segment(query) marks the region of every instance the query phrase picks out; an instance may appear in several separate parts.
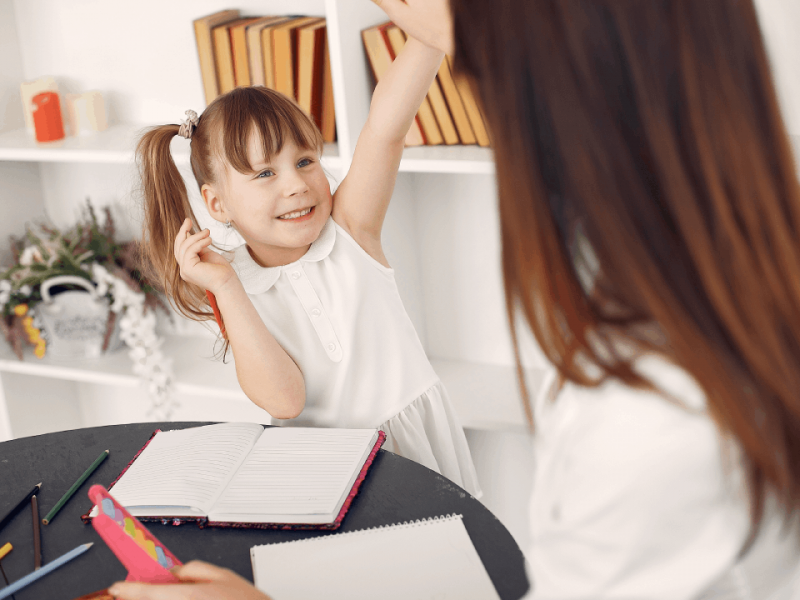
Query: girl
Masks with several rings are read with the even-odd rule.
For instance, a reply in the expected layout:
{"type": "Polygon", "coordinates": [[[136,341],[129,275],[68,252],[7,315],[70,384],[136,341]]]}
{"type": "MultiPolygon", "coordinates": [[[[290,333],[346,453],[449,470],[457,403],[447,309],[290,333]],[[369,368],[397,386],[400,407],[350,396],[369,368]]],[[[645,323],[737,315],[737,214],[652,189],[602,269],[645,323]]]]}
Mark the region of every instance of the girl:
{"type": "Polygon", "coordinates": [[[466,440],[444,389],[431,366],[402,303],[381,244],[381,231],[403,150],[405,135],[444,55],[411,38],[375,90],[368,120],[359,138],[349,172],[333,196],[321,165],[322,137],[310,118],[285,96],[263,87],[239,88],[214,100],[200,117],[180,125],[165,125],[146,132],[137,148],[145,194],[144,240],[150,259],[169,296],[184,315],[197,320],[213,319],[204,290],[216,297],[242,389],[252,401],[278,419],[294,419],[306,409],[305,421],[334,427],[379,427],[388,434],[385,448],[434,469],[476,496],[481,495],[466,440]],[[170,142],[177,133],[191,139],[191,166],[209,215],[240,233],[246,243],[225,257],[211,250],[210,230],[191,233],[196,223],[182,179],[169,153],[170,142]]]}

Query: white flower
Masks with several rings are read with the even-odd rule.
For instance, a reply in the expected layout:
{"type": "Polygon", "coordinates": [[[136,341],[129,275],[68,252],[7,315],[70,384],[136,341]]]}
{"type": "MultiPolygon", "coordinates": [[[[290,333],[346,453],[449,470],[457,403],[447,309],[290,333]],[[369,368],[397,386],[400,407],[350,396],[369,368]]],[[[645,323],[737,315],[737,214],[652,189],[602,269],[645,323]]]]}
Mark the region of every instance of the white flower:
{"type": "Polygon", "coordinates": [[[24,296],[28,296],[31,294],[32,290],[31,286],[26,284],[20,287],[19,292],[24,296]]]}
{"type": "Polygon", "coordinates": [[[0,307],[4,306],[5,304],[9,302],[10,298],[10,293],[6,291],[0,291],[0,307]]]}
{"type": "Polygon", "coordinates": [[[45,262],[38,248],[34,246],[27,246],[23,251],[20,256],[19,263],[24,266],[29,266],[35,263],[45,262]]]}
{"type": "Polygon", "coordinates": [[[10,281],[3,279],[4,280],[0,280],[0,292],[9,292],[12,290],[12,286],[10,281]]]}

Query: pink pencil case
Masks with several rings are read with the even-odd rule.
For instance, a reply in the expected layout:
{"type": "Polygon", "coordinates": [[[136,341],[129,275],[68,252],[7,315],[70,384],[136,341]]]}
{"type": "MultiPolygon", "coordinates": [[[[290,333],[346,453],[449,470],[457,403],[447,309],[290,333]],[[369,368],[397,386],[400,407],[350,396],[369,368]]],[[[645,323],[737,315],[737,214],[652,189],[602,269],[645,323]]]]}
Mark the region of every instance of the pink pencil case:
{"type": "Polygon", "coordinates": [[[127,581],[154,583],[171,583],[180,581],[168,569],[182,564],[139,520],[134,517],[123,507],[100,485],[93,485],[87,494],[98,508],[98,515],[92,519],[93,527],[121,562],[128,570],[127,581]]]}

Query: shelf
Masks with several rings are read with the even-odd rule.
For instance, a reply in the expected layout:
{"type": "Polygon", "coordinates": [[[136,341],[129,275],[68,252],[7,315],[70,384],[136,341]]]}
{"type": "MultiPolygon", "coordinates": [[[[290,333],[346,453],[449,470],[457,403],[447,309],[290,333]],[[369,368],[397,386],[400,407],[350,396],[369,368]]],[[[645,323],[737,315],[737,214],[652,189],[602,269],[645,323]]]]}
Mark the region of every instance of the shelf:
{"type": "MultiPolygon", "coordinates": [[[[491,365],[461,361],[432,359],[432,365],[444,384],[463,426],[471,429],[525,431],[525,419],[517,386],[516,371],[513,366],[491,365]]],[[[250,402],[239,386],[232,360],[225,364],[213,357],[214,341],[212,337],[167,335],[162,350],[172,361],[177,393],[200,397],[250,402]]],[[[137,387],[141,381],[131,372],[131,362],[125,350],[94,359],[72,360],[47,357],[37,360],[28,349],[24,361],[19,361],[5,342],[0,342],[0,373],[5,372],[121,387],[137,387]]],[[[531,397],[536,397],[545,381],[547,370],[528,370],[531,397]]]]}
{"type": "MultiPolygon", "coordinates": [[[[212,356],[214,341],[212,337],[166,335],[162,351],[171,359],[177,393],[231,400],[249,401],[239,386],[233,363],[224,364],[212,356]]],[[[24,361],[19,361],[6,342],[0,342],[0,371],[90,383],[124,387],[135,387],[140,385],[140,379],[131,371],[131,361],[125,349],[98,358],[76,360],[51,358],[47,356],[41,359],[34,357],[31,351],[27,349],[24,361]]]]}
{"type": "MultiPolygon", "coordinates": [[[[139,124],[119,124],[110,127],[105,131],[83,136],[70,136],[57,142],[43,143],[36,142],[32,134],[25,129],[18,129],[0,134],[0,161],[121,164],[133,163],[136,140],[148,126],[139,124]]],[[[176,165],[189,165],[189,143],[181,139],[174,139],[171,148],[176,165]]],[[[338,169],[341,165],[337,144],[325,144],[323,152],[323,163],[328,168],[338,169]]]]}
{"type": "Polygon", "coordinates": [[[402,172],[458,173],[471,174],[495,174],[495,169],[492,149],[471,145],[465,146],[459,145],[441,146],[421,146],[405,148],[399,169],[402,172]]]}
{"type": "MultiPolygon", "coordinates": [[[[494,365],[456,360],[449,360],[432,358],[431,364],[444,385],[463,427],[469,429],[527,432],[527,425],[517,380],[516,366],[494,365]]],[[[541,394],[553,371],[546,369],[526,369],[526,377],[531,404],[541,394]]]]}

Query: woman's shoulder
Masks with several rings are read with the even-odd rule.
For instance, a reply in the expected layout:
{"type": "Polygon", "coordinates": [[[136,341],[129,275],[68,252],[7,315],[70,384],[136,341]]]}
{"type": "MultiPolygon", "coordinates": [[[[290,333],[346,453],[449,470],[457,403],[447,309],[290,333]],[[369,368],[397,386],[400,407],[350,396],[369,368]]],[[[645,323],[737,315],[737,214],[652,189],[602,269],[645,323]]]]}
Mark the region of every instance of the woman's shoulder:
{"type": "Polygon", "coordinates": [[[534,493],[531,506],[534,540],[539,545],[532,558],[533,571],[546,591],[550,582],[561,590],[564,579],[558,573],[580,562],[584,575],[573,580],[571,591],[591,597],[601,589],[635,597],[687,597],[700,591],[733,564],[747,534],[749,523],[745,491],[736,448],[726,442],[706,410],[703,391],[685,371],[657,357],[636,365],[666,394],[633,388],[613,379],[594,389],[567,384],[555,402],[543,412],[541,423],[537,422],[536,467],[534,493]],[[668,582],[659,595],[645,588],[655,581],[668,582]]]}

